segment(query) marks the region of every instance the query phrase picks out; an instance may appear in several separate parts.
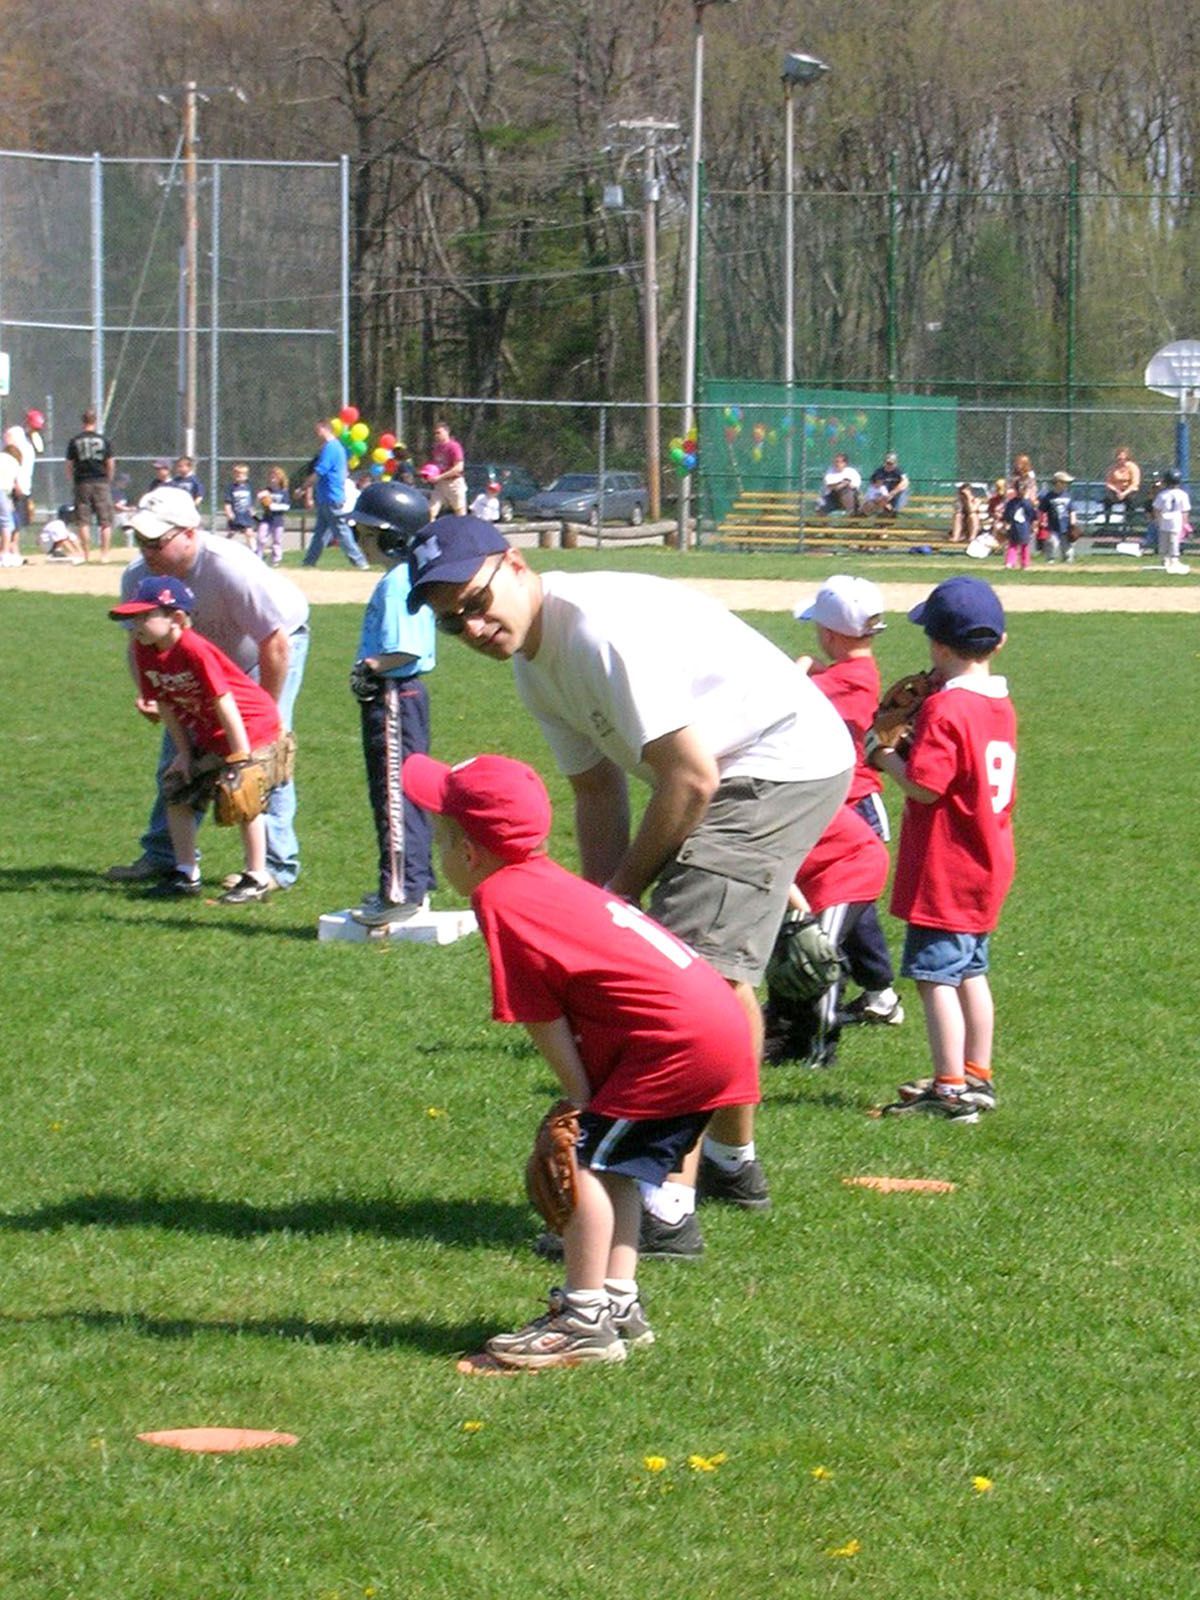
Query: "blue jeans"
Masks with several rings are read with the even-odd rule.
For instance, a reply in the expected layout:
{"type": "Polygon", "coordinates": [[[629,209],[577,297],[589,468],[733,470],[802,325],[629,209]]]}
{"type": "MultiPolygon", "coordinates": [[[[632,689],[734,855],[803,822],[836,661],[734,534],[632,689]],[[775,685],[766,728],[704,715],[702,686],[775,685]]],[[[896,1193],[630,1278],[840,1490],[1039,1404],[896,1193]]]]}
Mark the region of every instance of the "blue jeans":
{"type": "MultiPolygon", "coordinates": [[[[276,788],[270,796],[266,818],[266,861],[268,869],[283,888],[295,883],[300,871],[299,844],[295,828],[296,794],[294,781],[276,788]]],[[[163,866],[174,865],[174,854],[166,819],[166,810],[161,788],[163,774],[176,754],[170,735],[164,734],[156,776],[157,795],[147,828],[141,839],[142,852],[149,858],[163,866]]],[[[286,731],[292,728],[295,703],[302,683],[309,646],[309,629],[306,625],[289,636],[289,666],[278,704],[282,726],[286,731]]]]}
{"type": "Polygon", "coordinates": [[[315,566],[324,550],[331,543],[339,545],[356,568],[366,568],[368,563],[357,542],[349,522],[337,509],[329,505],[319,504],[316,508],[316,516],[314,530],[303,559],[303,566],[315,566]]]}

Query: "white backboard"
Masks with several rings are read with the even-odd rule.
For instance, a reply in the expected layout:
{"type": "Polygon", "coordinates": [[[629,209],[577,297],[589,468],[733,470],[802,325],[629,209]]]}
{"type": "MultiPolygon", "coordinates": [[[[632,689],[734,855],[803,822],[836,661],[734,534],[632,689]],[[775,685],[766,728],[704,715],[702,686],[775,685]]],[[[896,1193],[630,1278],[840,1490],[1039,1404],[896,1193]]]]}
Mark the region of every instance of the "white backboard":
{"type": "Polygon", "coordinates": [[[1163,347],[1152,357],[1145,370],[1145,386],[1152,391],[1163,394],[1184,404],[1194,395],[1200,392],[1200,340],[1175,341],[1163,347]]]}

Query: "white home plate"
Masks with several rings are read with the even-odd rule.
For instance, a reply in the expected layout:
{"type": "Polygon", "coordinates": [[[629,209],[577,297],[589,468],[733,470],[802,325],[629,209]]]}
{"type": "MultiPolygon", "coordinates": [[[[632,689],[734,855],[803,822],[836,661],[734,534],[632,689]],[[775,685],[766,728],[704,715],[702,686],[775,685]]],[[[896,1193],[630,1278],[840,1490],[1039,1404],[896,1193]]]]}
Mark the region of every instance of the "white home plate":
{"type": "Polygon", "coordinates": [[[318,919],[318,941],[338,940],[361,942],[384,940],[404,940],[427,944],[445,945],[450,944],[476,931],[477,923],[472,911],[422,911],[403,920],[377,927],[367,927],[356,921],[349,909],[325,914],[318,919]]]}

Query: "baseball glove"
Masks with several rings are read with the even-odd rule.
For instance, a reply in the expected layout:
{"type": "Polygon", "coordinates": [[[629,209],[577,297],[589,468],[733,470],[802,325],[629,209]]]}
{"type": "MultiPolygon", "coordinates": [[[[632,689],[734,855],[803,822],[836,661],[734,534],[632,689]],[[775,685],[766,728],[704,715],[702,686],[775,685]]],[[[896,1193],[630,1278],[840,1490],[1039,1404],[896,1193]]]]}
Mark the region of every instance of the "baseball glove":
{"type": "Polygon", "coordinates": [[[529,1199],[553,1232],[560,1234],[572,1215],[576,1205],[578,1168],[575,1152],[580,1133],[578,1108],[570,1101],[561,1098],[546,1114],[539,1126],[525,1172],[526,1191],[529,1199]]]}
{"type": "Polygon", "coordinates": [[[229,762],[216,779],[213,792],[214,802],[214,820],[218,826],[235,826],[254,820],[266,810],[272,785],[266,766],[261,760],[247,757],[229,762]]]}
{"type": "Polygon", "coordinates": [[[874,764],[873,757],[879,750],[895,750],[900,756],[907,756],[916,717],[924,700],[940,686],[940,681],[933,672],[926,671],[907,675],[895,681],[883,694],[865,744],[866,758],[869,764],[874,764]]]}
{"type": "Polygon", "coordinates": [[[791,913],[783,922],[766,968],[766,982],[771,996],[787,1003],[803,1005],[821,995],[836,980],[840,967],[840,958],[834,945],[815,917],[791,913]]]}
{"type": "Polygon", "coordinates": [[[383,691],[385,679],[363,660],[358,660],[352,667],[349,680],[349,685],[351,692],[359,702],[366,704],[378,699],[383,691]]]}

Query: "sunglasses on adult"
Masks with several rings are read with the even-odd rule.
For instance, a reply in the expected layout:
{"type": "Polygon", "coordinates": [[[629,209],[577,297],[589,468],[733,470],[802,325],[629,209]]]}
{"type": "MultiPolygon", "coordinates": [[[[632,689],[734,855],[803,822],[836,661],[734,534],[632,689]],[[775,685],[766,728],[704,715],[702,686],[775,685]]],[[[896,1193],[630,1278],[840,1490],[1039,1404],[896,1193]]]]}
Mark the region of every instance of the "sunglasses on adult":
{"type": "Polygon", "coordinates": [[[435,619],[437,629],[451,635],[462,635],[469,620],[485,615],[492,605],[494,583],[507,552],[501,552],[488,575],[486,585],[465,598],[459,610],[451,613],[438,614],[435,619]]]}

